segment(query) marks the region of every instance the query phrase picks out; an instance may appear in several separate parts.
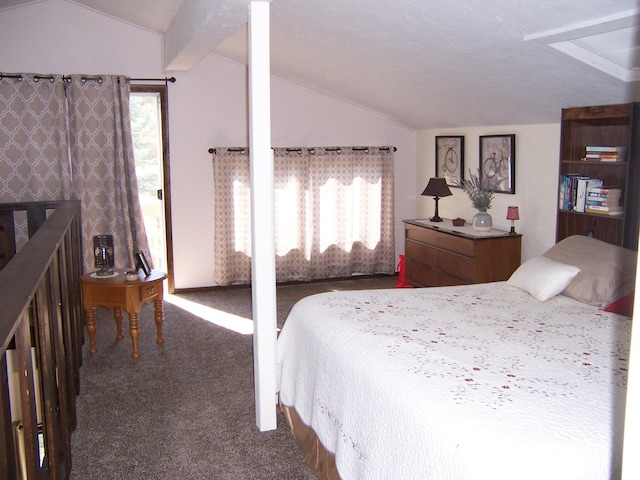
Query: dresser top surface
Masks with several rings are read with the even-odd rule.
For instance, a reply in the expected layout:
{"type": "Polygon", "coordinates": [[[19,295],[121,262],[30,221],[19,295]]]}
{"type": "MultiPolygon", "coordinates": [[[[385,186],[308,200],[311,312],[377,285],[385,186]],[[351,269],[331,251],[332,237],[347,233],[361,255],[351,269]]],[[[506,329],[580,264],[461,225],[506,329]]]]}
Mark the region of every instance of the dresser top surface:
{"type": "Polygon", "coordinates": [[[488,231],[478,231],[473,228],[471,224],[467,223],[462,226],[454,226],[451,219],[445,219],[441,222],[432,222],[428,219],[412,219],[410,220],[403,220],[404,223],[415,225],[437,231],[469,238],[477,239],[501,237],[507,237],[522,236],[519,233],[513,234],[503,230],[496,229],[492,229],[488,231]]]}

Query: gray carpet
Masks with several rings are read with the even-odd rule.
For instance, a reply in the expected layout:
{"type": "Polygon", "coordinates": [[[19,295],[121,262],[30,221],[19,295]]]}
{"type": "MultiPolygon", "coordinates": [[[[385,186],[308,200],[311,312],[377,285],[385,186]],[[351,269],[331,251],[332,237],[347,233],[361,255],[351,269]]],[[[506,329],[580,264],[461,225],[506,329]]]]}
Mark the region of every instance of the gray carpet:
{"type": "MultiPolygon", "coordinates": [[[[152,306],[144,306],[140,315],[140,359],[131,359],[131,341],[127,334],[122,342],[115,340],[115,327],[110,310],[98,308],[97,355],[88,354],[88,345],[84,346],[84,363],[81,369],[81,391],[77,399],[78,426],[72,437],[73,480],[119,479],[128,480],[175,479],[314,479],[278,411],[278,429],[261,434],[256,425],[254,403],[252,336],[240,334],[206,321],[165,301],[164,345],[156,345],[152,306]]],[[[392,276],[354,280],[282,286],[277,289],[278,325],[282,325],[293,304],[301,298],[322,291],[374,288],[393,288],[397,279],[392,276]]],[[[251,291],[245,288],[182,294],[178,297],[245,318],[251,318],[251,291]]]]}

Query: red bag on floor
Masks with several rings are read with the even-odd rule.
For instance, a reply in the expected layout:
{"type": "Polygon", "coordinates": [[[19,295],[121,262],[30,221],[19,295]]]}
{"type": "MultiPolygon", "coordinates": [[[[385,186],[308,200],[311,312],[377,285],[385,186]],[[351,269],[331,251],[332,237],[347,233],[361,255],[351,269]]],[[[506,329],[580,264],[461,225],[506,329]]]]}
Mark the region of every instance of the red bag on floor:
{"type": "Polygon", "coordinates": [[[405,281],[405,255],[400,255],[400,261],[397,266],[397,270],[399,273],[397,282],[395,288],[412,288],[415,286],[409,282],[405,281]]]}

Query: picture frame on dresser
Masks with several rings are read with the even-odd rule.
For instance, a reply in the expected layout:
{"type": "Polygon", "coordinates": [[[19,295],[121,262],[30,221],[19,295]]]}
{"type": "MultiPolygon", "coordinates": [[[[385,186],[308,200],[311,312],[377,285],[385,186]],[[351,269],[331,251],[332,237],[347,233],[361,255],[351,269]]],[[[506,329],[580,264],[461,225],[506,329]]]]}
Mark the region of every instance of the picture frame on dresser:
{"type": "Polygon", "coordinates": [[[436,168],[435,177],[445,177],[448,186],[455,187],[459,187],[459,181],[464,179],[464,136],[435,136],[435,162],[436,168]]]}
{"type": "Polygon", "coordinates": [[[516,141],[515,134],[504,134],[502,135],[485,135],[479,137],[479,154],[480,162],[479,166],[480,176],[488,178],[495,186],[493,192],[500,193],[515,194],[515,149],[516,141]]]}

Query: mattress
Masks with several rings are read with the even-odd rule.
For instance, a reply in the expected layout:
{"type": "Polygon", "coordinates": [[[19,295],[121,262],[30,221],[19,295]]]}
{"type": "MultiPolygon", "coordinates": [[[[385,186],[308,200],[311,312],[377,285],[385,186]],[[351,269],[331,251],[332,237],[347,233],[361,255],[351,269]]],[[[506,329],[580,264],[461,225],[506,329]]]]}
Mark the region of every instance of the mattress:
{"type": "Polygon", "coordinates": [[[342,479],[582,479],[619,478],[631,320],[561,295],[542,303],[504,282],[486,284],[422,289],[373,290],[325,293],[305,298],[294,306],[278,339],[278,386],[280,403],[295,410],[301,421],[312,428],[324,448],[335,456],[335,466],[342,479]]]}

